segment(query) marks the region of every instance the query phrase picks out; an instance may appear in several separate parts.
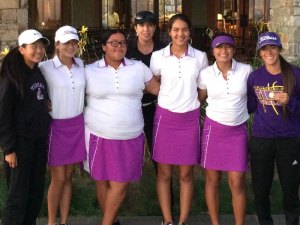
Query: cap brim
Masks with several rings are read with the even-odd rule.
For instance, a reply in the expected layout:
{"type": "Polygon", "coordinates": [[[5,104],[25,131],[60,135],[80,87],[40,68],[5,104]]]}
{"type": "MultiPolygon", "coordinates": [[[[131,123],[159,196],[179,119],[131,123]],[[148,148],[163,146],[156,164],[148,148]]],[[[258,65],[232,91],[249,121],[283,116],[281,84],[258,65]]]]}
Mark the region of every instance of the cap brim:
{"type": "Polygon", "coordinates": [[[49,45],[50,43],[50,41],[46,38],[44,37],[37,40],[41,40],[45,45],[49,45]]]}
{"type": "Polygon", "coordinates": [[[147,23],[154,24],[155,26],[156,22],[157,21],[150,19],[141,19],[137,20],[136,18],[135,22],[136,24],[140,24],[147,23]]]}
{"type": "Polygon", "coordinates": [[[61,43],[65,43],[71,40],[75,40],[79,41],[79,37],[75,35],[65,35],[62,39],[56,40],[59,41],[61,43]]]}
{"type": "Polygon", "coordinates": [[[267,45],[272,45],[277,46],[281,48],[282,48],[282,45],[276,42],[272,42],[268,41],[261,44],[262,45],[257,45],[257,50],[259,50],[263,47],[267,45]]]}

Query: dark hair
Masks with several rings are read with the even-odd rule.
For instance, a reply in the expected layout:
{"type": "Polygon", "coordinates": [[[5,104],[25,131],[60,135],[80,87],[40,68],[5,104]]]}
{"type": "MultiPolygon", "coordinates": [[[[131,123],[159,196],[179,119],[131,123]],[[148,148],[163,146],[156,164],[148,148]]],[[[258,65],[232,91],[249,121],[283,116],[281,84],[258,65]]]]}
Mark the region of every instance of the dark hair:
{"type": "MultiPolygon", "coordinates": [[[[127,41],[126,35],[124,31],[120,29],[110,29],[106,30],[103,34],[101,39],[101,43],[102,45],[106,45],[108,40],[109,39],[111,35],[119,33],[123,35],[126,41],[127,41]]],[[[105,52],[102,47],[101,51],[102,49],[103,54],[105,54],[105,52]]]]}
{"type": "Polygon", "coordinates": [[[171,31],[173,24],[176,20],[181,20],[187,23],[189,29],[191,32],[192,26],[192,25],[191,21],[188,16],[187,16],[184,14],[174,14],[176,15],[172,16],[168,22],[167,27],[168,27],[168,31],[171,31]]]}
{"type": "Polygon", "coordinates": [[[26,67],[27,67],[23,56],[19,51],[19,47],[16,47],[13,49],[4,57],[0,71],[0,79],[3,79],[7,77],[12,82],[20,96],[23,96],[23,88],[25,80],[24,72],[26,67]]]}
{"type": "Polygon", "coordinates": [[[123,35],[126,40],[127,40],[126,35],[124,31],[120,29],[110,29],[106,30],[103,34],[101,39],[101,43],[102,45],[106,45],[106,43],[110,37],[111,35],[119,33],[123,35]]]}
{"type": "Polygon", "coordinates": [[[137,13],[135,19],[135,25],[140,24],[144,24],[142,23],[148,22],[148,23],[156,25],[157,21],[157,20],[154,14],[150,11],[141,11],[137,13]]]}
{"type": "MultiPolygon", "coordinates": [[[[280,54],[279,57],[280,61],[281,73],[283,78],[283,82],[284,90],[288,95],[288,96],[292,96],[294,93],[296,84],[296,80],[294,72],[292,69],[292,65],[285,60],[280,54]]],[[[285,118],[288,116],[288,110],[286,107],[286,105],[283,105],[283,114],[285,118]]]]}

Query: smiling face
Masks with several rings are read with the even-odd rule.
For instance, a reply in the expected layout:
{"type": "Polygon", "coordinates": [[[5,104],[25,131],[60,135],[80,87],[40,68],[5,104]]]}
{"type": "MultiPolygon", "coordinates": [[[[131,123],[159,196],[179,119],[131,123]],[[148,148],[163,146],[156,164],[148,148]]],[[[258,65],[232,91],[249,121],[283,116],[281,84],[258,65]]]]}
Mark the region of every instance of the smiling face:
{"type": "Polygon", "coordinates": [[[138,24],[135,26],[135,30],[139,39],[140,40],[146,42],[152,40],[156,27],[155,25],[151,23],[145,22],[146,23],[138,24]]]}
{"type": "Polygon", "coordinates": [[[57,42],[56,45],[57,53],[60,58],[73,58],[75,55],[78,49],[78,41],[76,40],[70,40],[65,43],[57,42]]]}
{"type": "Polygon", "coordinates": [[[265,65],[268,66],[280,65],[280,61],[279,57],[281,50],[278,46],[274,45],[266,45],[259,49],[259,54],[264,62],[265,65]]]}
{"type": "Polygon", "coordinates": [[[23,55],[24,59],[25,62],[28,67],[33,68],[35,64],[39,63],[43,58],[45,54],[46,50],[46,47],[42,40],[37,40],[37,41],[31,44],[27,44],[20,47],[19,48],[20,53],[23,55]]]}
{"type": "Polygon", "coordinates": [[[109,37],[104,45],[102,45],[102,48],[105,53],[105,59],[106,61],[109,65],[117,63],[121,63],[121,61],[125,56],[127,49],[127,44],[125,36],[121,33],[114,33],[109,37]],[[113,46],[115,42],[116,43],[117,41],[117,46],[113,46]]]}
{"type": "Polygon", "coordinates": [[[171,29],[169,30],[169,34],[172,40],[172,45],[179,46],[183,46],[187,45],[189,40],[190,40],[190,30],[188,24],[184,21],[180,19],[176,19],[173,23],[171,29]]]}
{"type": "Polygon", "coordinates": [[[232,58],[233,58],[234,50],[233,46],[229,44],[227,44],[223,43],[225,44],[220,44],[217,46],[213,48],[213,54],[217,62],[228,63],[226,62],[231,62],[232,58]]]}

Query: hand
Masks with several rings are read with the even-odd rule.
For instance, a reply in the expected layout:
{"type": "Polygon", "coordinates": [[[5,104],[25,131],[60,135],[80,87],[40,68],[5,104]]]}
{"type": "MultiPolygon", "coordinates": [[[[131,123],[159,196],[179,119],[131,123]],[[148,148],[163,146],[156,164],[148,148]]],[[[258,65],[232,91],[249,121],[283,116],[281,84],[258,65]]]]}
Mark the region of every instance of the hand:
{"type": "Polygon", "coordinates": [[[287,93],[283,92],[281,93],[276,93],[274,97],[274,100],[280,105],[286,105],[288,103],[289,99],[289,97],[287,93]]]}
{"type": "Polygon", "coordinates": [[[52,104],[51,100],[48,100],[47,103],[48,108],[48,112],[51,112],[52,110],[52,104]]]}
{"type": "Polygon", "coordinates": [[[17,167],[17,157],[15,152],[12,153],[7,155],[5,155],[5,161],[8,163],[9,167],[13,168],[17,167]]]}

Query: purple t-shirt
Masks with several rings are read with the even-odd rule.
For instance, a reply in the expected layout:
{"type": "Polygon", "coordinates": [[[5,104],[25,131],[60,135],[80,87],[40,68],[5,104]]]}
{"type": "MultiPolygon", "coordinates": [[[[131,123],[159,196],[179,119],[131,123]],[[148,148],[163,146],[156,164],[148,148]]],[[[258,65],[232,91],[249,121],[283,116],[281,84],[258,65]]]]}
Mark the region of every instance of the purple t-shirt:
{"type": "Polygon", "coordinates": [[[300,68],[292,67],[296,78],[296,86],[293,96],[289,96],[289,100],[287,107],[289,113],[287,118],[283,118],[283,107],[277,104],[274,98],[275,93],[283,92],[284,89],[283,84],[282,74],[273,75],[268,72],[264,65],[258,69],[252,72],[249,76],[247,85],[248,95],[248,110],[250,114],[254,112],[253,131],[252,135],[256,137],[272,138],[275,137],[300,137],[300,68]]]}

